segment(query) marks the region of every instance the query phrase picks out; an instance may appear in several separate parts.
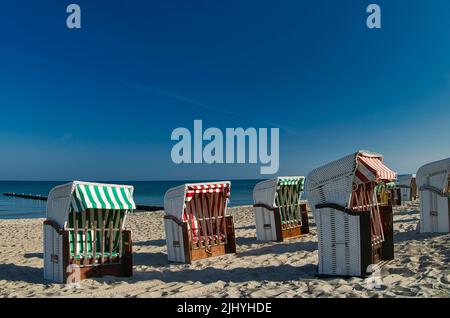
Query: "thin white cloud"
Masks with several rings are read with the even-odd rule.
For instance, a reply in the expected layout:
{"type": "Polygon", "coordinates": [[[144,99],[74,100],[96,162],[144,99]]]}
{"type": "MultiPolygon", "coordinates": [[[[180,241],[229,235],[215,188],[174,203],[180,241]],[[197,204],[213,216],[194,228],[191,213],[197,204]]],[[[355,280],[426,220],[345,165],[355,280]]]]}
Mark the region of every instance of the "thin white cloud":
{"type": "Polygon", "coordinates": [[[176,100],[199,107],[209,110],[222,113],[247,120],[251,122],[255,121],[265,125],[275,127],[285,131],[291,134],[298,135],[302,134],[294,127],[282,127],[280,124],[262,119],[251,117],[241,114],[237,112],[232,112],[227,110],[222,107],[218,107],[210,104],[206,104],[185,96],[176,93],[137,83],[127,83],[127,86],[137,90],[146,92],[152,94],[161,96],[176,100]]]}

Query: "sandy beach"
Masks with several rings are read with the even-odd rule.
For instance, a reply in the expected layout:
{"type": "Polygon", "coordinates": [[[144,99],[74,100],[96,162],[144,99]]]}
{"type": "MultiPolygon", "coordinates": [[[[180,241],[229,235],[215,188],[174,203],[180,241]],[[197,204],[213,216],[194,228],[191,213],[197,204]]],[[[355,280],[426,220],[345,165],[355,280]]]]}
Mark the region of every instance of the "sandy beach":
{"type": "Polygon", "coordinates": [[[382,273],[382,286],[378,289],[369,289],[366,280],[359,278],[316,278],[317,252],[317,242],[314,222],[310,214],[311,235],[279,243],[263,243],[256,240],[253,211],[252,207],[229,208],[229,212],[234,216],[237,240],[237,254],[198,261],[191,265],[169,264],[167,260],[163,222],[163,212],[136,213],[128,217],[126,227],[132,230],[134,257],[134,277],[128,278],[108,277],[84,280],[80,289],[74,289],[65,285],[46,282],[43,278],[42,231],[42,219],[0,220],[0,297],[399,297],[450,297],[450,234],[420,234],[415,231],[419,217],[418,201],[395,208],[394,217],[396,259],[384,267],[382,273]]]}

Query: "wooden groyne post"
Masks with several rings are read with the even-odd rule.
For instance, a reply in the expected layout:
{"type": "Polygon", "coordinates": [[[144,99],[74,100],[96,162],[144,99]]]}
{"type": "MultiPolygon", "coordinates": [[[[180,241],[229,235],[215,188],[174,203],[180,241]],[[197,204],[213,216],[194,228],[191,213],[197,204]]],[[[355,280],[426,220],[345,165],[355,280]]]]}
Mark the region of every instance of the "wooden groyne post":
{"type": "MultiPolygon", "coordinates": [[[[7,192],[3,194],[4,196],[21,198],[26,199],[34,200],[47,201],[47,196],[38,195],[26,194],[22,194],[11,192],[7,192]]],[[[160,211],[164,210],[164,207],[158,206],[140,205],[136,205],[136,210],[139,211],[147,211],[151,212],[156,211],[160,211]]]]}
{"type": "Polygon", "coordinates": [[[7,192],[3,194],[4,196],[21,198],[34,200],[47,201],[47,197],[46,196],[27,194],[22,194],[11,192],[7,192]]]}

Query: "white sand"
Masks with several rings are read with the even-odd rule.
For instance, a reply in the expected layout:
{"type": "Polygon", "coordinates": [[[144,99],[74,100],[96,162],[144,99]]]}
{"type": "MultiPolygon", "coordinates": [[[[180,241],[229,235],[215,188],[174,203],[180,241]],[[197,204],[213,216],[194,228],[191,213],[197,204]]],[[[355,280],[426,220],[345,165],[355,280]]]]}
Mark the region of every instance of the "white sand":
{"type": "Polygon", "coordinates": [[[317,261],[317,243],[314,224],[310,217],[311,235],[281,243],[263,243],[256,240],[252,207],[233,208],[229,210],[235,218],[237,245],[237,255],[229,255],[198,261],[191,265],[170,265],[167,260],[162,212],[133,214],[127,219],[127,227],[131,229],[134,242],[134,276],[130,278],[108,277],[84,280],[80,289],[72,289],[65,285],[49,283],[43,280],[42,241],[42,219],[26,220],[0,220],[0,297],[7,297],[394,297],[398,296],[437,297],[450,297],[450,234],[440,235],[420,234],[416,233],[418,218],[418,202],[395,208],[395,247],[396,259],[383,270],[383,284],[379,290],[370,289],[362,278],[319,278],[315,276],[317,261]]]}

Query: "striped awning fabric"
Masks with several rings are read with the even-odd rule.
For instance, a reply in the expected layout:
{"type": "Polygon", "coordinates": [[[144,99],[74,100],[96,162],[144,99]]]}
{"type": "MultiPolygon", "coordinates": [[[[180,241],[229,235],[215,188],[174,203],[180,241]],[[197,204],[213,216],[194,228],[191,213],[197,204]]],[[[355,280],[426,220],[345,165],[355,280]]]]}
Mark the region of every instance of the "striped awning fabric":
{"type": "Polygon", "coordinates": [[[204,193],[221,193],[221,192],[225,193],[227,198],[229,197],[229,193],[230,185],[229,183],[209,183],[207,184],[195,184],[189,185],[188,184],[186,193],[185,202],[189,202],[195,194],[204,193]]]}
{"type": "Polygon", "coordinates": [[[302,190],[303,190],[304,184],[304,177],[280,177],[278,181],[278,185],[280,186],[293,185],[300,185],[301,189],[302,190]]]}
{"type": "Polygon", "coordinates": [[[358,167],[355,173],[355,183],[365,183],[373,181],[396,181],[397,177],[396,173],[383,164],[381,156],[365,156],[360,154],[357,158],[358,163],[358,167]]]}
{"type": "Polygon", "coordinates": [[[132,210],[136,209],[132,193],[132,187],[127,186],[94,184],[82,183],[77,183],[72,195],[71,202],[72,209],[77,212],[81,212],[90,209],[128,210],[132,210]]]}

